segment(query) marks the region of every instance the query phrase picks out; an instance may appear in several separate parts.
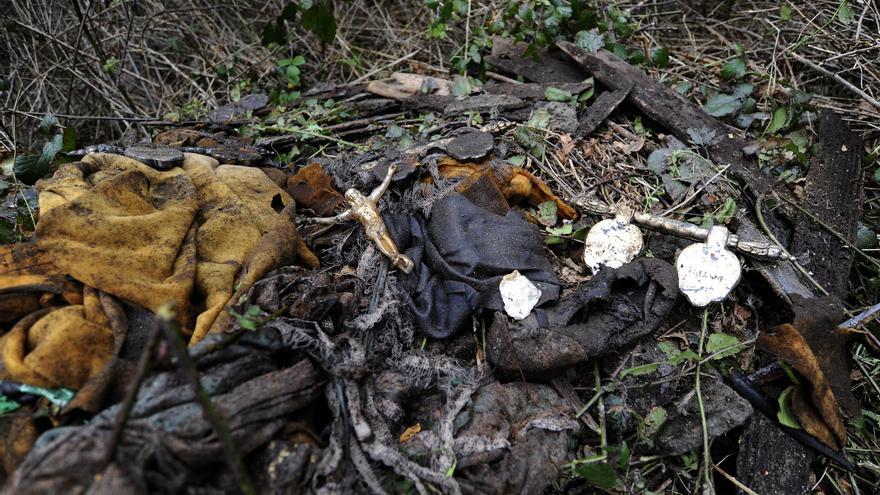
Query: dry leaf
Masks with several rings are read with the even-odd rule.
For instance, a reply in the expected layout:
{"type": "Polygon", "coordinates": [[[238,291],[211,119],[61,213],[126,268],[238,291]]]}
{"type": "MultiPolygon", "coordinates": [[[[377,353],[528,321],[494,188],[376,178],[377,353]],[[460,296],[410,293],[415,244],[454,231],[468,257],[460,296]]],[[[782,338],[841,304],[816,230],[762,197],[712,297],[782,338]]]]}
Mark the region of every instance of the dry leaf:
{"type": "Polygon", "coordinates": [[[406,428],[399,438],[400,443],[404,443],[408,441],[417,435],[422,429],[422,425],[419,423],[417,423],[407,428],[406,428]]]}

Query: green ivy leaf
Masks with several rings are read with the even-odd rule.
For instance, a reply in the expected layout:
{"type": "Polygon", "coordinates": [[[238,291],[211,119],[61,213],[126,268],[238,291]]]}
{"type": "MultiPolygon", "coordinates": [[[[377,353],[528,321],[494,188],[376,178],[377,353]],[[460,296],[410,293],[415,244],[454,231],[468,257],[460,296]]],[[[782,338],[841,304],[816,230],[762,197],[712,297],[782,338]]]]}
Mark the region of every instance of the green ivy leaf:
{"type": "Polygon", "coordinates": [[[545,99],[549,101],[563,102],[567,102],[571,100],[573,96],[571,92],[561,89],[553,87],[547,87],[545,91],[545,99]]]}
{"type": "Polygon", "coordinates": [[[742,78],[746,72],[746,65],[744,60],[740,58],[734,58],[726,63],[722,68],[721,73],[722,77],[727,80],[742,78]]]}
{"type": "Polygon", "coordinates": [[[576,33],[574,42],[576,46],[590,53],[595,53],[604,46],[604,42],[603,38],[599,33],[597,29],[592,29],[588,31],[584,30],[576,33]]]}
{"type": "Polygon", "coordinates": [[[840,5],[837,11],[837,17],[840,22],[846,25],[852,23],[855,19],[855,13],[848,3],[848,0],[843,0],[840,5]]]}
{"type": "Polygon", "coordinates": [[[860,222],[857,230],[856,243],[856,247],[860,249],[866,249],[877,248],[879,239],[878,238],[877,233],[860,222]]]}
{"type": "Polygon", "coordinates": [[[454,97],[464,97],[470,95],[472,91],[472,87],[467,77],[465,76],[458,75],[454,77],[453,82],[451,89],[451,92],[454,97]]]}
{"type": "Polygon", "coordinates": [[[630,53],[629,60],[631,64],[638,65],[642,64],[646,59],[646,55],[644,51],[645,50],[637,49],[630,53]]]}
{"type": "Polygon", "coordinates": [[[790,19],[791,18],[792,8],[789,4],[786,3],[780,7],[780,11],[779,14],[781,19],[786,21],[790,19]]]}
{"type": "Polygon", "coordinates": [[[716,93],[709,98],[703,108],[704,111],[710,115],[716,117],[720,117],[732,114],[739,110],[742,106],[741,100],[732,95],[720,93],[716,93]]]}
{"type": "Polygon", "coordinates": [[[765,133],[772,134],[782,129],[785,125],[787,120],[788,114],[786,107],[778,107],[774,112],[766,129],[765,128],[765,133]]]}
{"type": "Polygon", "coordinates": [[[733,356],[742,351],[744,347],[736,337],[726,333],[721,332],[711,334],[708,338],[705,351],[709,354],[715,354],[712,359],[719,360],[726,357],[733,356]]]}
{"type": "Polygon", "coordinates": [[[557,206],[555,202],[551,200],[542,203],[538,206],[537,215],[537,219],[542,225],[549,226],[555,225],[557,218],[557,206]]]}
{"type": "Polygon", "coordinates": [[[611,465],[603,462],[597,462],[580,465],[575,469],[575,473],[584,479],[589,483],[595,486],[606,489],[610,489],[615,487],[618,481],[618,477],[615,471],[611,465]]]}
{"type": "Polygon", "coordinates": [[[662,47],[658,48],[652,49],[651,55],[651,59],[654,65],[660,68],[664,68],[668,66],[669,60],[669,53],[668,48],[662,47]]]}
{"type": "Polygon", "coordinates": [[[666,422],[668,415],[667,411],[663,407],[655,406],[648,413],[644,418],[645,426],[645,436],[650,438],[656,435],[662,425],[666,422]]]}
{"type": "Polygon", "coordinates": [[[777,417],[780,423],[781,424],[796,429],[802,429],[796,417],[791,410],[791,396],[794,390],[794,385],[791,385],[782,392],[778,398],[779,410],[778,408],[777,417]]]}
{"type": "Polygon", "coordinates": [[[570,223],[565,223],[559,227],[547,227],[546,230],[548,233],[557,236],[563,236],[572,234],[573,229],[573,225],[570,223]]]}

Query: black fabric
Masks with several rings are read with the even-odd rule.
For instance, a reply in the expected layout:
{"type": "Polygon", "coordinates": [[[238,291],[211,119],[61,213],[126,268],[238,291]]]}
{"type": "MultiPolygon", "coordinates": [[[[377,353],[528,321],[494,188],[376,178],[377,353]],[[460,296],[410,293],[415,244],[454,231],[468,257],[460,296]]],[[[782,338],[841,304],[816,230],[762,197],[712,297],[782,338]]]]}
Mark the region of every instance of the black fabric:
{"type": "Polygon", "coordinates": [[[433,205],[430,221],[407,215],[387,215],[385,219],[389,232],[401,251],[412,258],[416,267],[410,275],[398,275],[408,292],[408,302],[418,326],[423,333],[434,338],[444,338],[454,335],[478,307],[497,311],[504,310],[498,287],[499,282],[504,275],[516,270],[533,282],[543,293],[539,304],[559,297],[560,284],[544,252],[542,238],[537,227],[527,221],[520,213],[506,208],[506,215],[496,214],[499,209],[476,205],[461,193],[449,193],[433,205]]]}
{"type": "Polygon", "coordinates": [[[605,269],[559,302],[534,311],[522,321],[512,323],[506,315],[498,313],[487,331],[487,359],[495,366],[496,372],[509,376],[518,376],[522,374],[531,379],[542,379],[554,376],[574,365],[584,362],[593,357],[617,350],[653,332],[673,308],[678,295],[677,277],[673,266],[659,259],[640,258],[617,269],[605,269]]]}

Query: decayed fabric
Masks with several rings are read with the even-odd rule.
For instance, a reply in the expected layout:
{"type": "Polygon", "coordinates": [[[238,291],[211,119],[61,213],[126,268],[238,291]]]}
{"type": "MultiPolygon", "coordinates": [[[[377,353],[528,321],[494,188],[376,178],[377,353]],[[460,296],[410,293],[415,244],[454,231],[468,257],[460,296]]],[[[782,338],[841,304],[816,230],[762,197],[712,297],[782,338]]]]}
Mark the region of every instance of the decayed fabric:
{"type": "MultiPolygon", "coordinates": [[[[104,459],[120,405],[107,409],[86,425],[57,428],[44,433],[5,486],[2,493],[179,493],[183,491],[220,492],[236,485],[229,470],[223,468],[224,458],[221,444],[194,397],[189,384],[174,370],[152,375],[145,381],[119,443],[115,461],[108,464],[104,459]],[[215,473],[210,476],[201,476],[205,472],[215,473]]],[[[285,341],[286,335],[269,328],[244,336],[231,346],[214,350],[198,366],[206,392],[212,396],[213,403],[227,419],[231,435],[244,457],[261,448],[281,429],[292,414],[308,404],[319,395],[323,379],[314,365],[308,359],[299,359],[281,369],[272,357],[289,354],[293,349],[285,341]]],[[[212,335],[193,349],[198,352],[222,339],[221,335],[212,335]]]]}
{"type": "Polygon", "coordinates": [[[505,198],[490,179],[484,175],[462,193],[453,192],[438,200],[433,206],[430,220],[408,215],[386,215],[385,219],[390,233],[399,247],[415,264],[415,270],[409,275],[399,275],[407,290],[404,294],[417,324],[422,332],[434,338],[447,338],[460,329],[477,307],[501,311],[503,306],[498,287],[501,277],[517,269],[543,291],[540,303],[555,299],[560,292],[560,283],[545,253],[537,227],[525,220],[522,214],[509,208],[505,198]]]}
{"type": "Polygon", "coordinates": [[[606,269],[572,293],[553,304],[535,309],[528,317],[520,322],[510,321],[505,314],[498,312],[487,332],[487,357],[500,373],[518,377],[520,373],[531,378],[546,378],[593,357],[616,350],[649,334],[657,328],[674,306],[678,293],[675,269],[668,263],[660,259],[640,258],[617,269],[606,269]]]}
{"type": "Polygon", "coordinates": [[[0,340],[0,378],[46,387],[79,388],[100,373],[121,345],[98,294],[103,293],[152,311],[172,302],[181,324],[191,332],[191,344],[199,341],[211,331],[220,331],[229,320],[218,317],[237,290],[240,295],[265,273],[298,258],[311,267],[318,267],[318,261],[301,240],[293,223],[293,200],[259,169],[219,164],[212,158],[188,153],[182,166],[162,173],[125,156],[92,153],[79,162],[62,166],[51,179],[39,182],[41,216],[36,228],[36,243],[4,250],[0,259],[0,297],[25,300],[25,308],[39,311],[30,315],[4,313],[2,320],[18,322],[0,340]]]}

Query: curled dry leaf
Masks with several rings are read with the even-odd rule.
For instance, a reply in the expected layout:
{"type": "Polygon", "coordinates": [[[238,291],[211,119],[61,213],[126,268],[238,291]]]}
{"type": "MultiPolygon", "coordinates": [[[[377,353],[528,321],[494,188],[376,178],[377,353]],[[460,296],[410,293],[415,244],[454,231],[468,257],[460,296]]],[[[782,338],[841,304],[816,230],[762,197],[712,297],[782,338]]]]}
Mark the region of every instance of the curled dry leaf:
{"type": "Polygon", "coordinates": [[[777,356],[795,369],[807,381],[796,389],[792,398],[792,409],[805,430],[830,447],[839,450],[846,444],[846,435],[839,408],[846,402],[848,411],[851,407],[850,400],[855,401],[851,394],[849,367],[840,365],[847,362],[846,353],[849,334],[836,326],[842,313],[840,303],[832,298],[813,299],[809,302],[794,296],[793,301],[796,317],[794,323],[785,323],[760,336],[758,342],[762,349],[777,356]]]}

